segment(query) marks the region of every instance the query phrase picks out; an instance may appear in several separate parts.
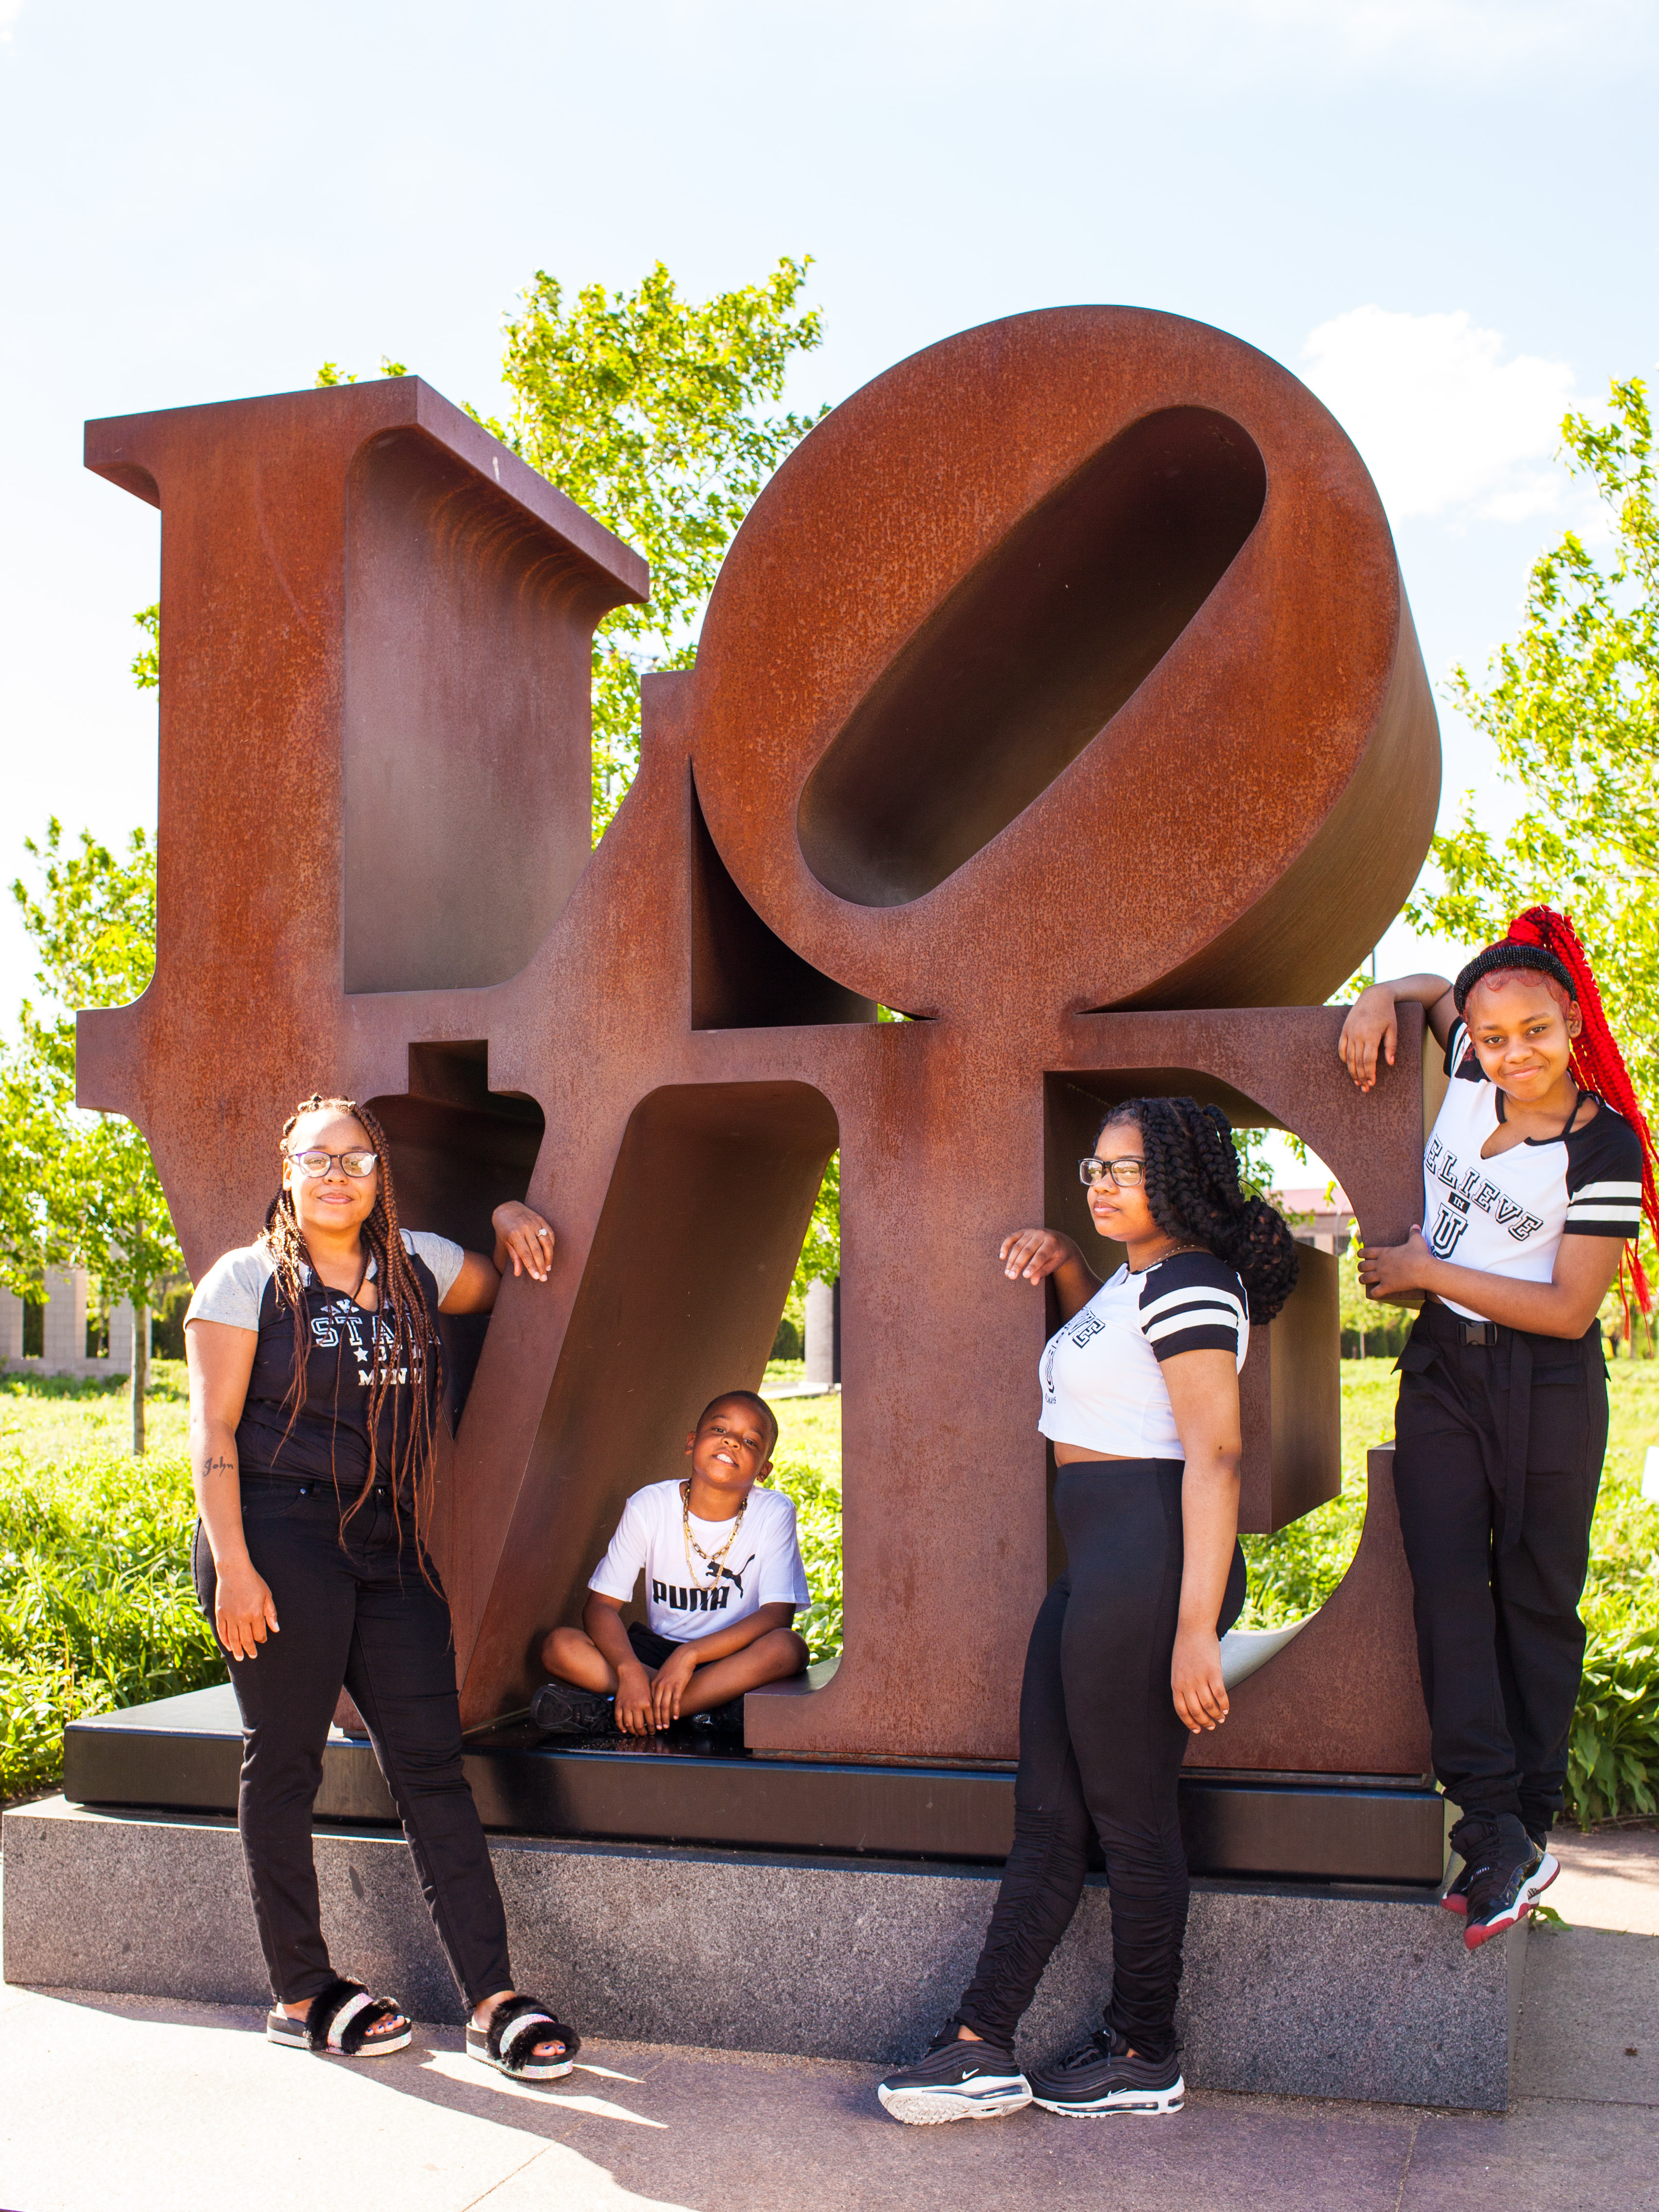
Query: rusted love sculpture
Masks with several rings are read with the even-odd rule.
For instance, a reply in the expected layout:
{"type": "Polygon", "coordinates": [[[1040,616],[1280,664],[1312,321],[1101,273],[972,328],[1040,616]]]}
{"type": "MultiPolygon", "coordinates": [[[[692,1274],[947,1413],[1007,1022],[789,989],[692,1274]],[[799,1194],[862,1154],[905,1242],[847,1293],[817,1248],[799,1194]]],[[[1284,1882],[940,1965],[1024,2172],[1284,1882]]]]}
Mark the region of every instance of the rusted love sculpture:
{"type": "MultiPolygon", "coordinates": [[[[408,1219],[480,1244],[493,1204],[526,1191],[559,1236],[550,1291],[507,1283],[486,1337],[452,1347],[471,1388],[445,1476],[442,1548],[470,1720],[523,1703],[538,1634],[571,1618],[626,1492],[674,1470],[689,1416],[717,1387],[758,1383],[821,1172],[842,1147],[846,1653],[828,1686],[750,1697],[750,1746],[834,1757],[1008,1758],[1024,1644],[1053,1565],[1034,1377],[1046,1315],[994,1264],[1001,1234],[1036,1218],[1085,1227],[1074,1167],[1107,1098],[1183,1089],[1301,1133],[1340,1175],[1370,1239],[1402,1237],[1418,1205],[1419,1036],[1370,1098],[1341,1077],[1326,994],[1353,971],[1398,908],[1426,848],[1439,788],[1436,721],[1384,515],[1362,463],[1334,421],[1282,368],[1211,328],[1148,312],[1088,307],[1029,314],[960,335],[899,365],[835,410],[768,486],[720,573],[693,674],[647,678],[640,776],[599,848],[588,854],[587,650],[594,623],[648,585],[641,561],[415,378],[94,423],[88,465],[163,508],[159,965],[143,1001],[80,1020],[82,1101],[131,1115],[153,1145],[192,1268],[254,1232],[274,1181],[273,1132],[313,1085],[373,1099],[392,1138],[408,1219]]],[[[1249,1768],[1408,1772],[1427,1763],[1390,1499],[1380,1474],[1361,1562],[1315,1626],[1242,1686],[1219,1757],[1249,1768]]],[[[1247,1364],[1246,1528],[1273,1528],[1334,1493],[1338,1480],[1334,1266],[1310,1253],[1301,1290],[1247,1364]]]]}

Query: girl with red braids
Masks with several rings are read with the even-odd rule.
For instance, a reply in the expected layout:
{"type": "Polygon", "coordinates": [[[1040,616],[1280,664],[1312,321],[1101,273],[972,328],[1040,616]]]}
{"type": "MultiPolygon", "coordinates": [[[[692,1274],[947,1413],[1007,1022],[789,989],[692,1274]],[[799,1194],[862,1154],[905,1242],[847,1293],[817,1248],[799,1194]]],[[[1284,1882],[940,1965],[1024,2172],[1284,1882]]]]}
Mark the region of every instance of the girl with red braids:
{"type": "MultiPolygon", "coordinates": [[[[1607,1395],[1597,1313],[1644,1216],[1659,1230],[1653,1141],[1570,919],[1535,906],[1449,982],[1426,973],[1372,985],[1350,1010],[1338,1049],[1360,1090],[1374,1086],[1380,1056],[1393,1063],[1401,1000],[1424,1005],[1451,1081],[1425,1153],[1424,1218],[1402,1245],[1366,1250],[1358,1272],[1371,1297],[1424,1300],[1401,1360],[1394,1474],[1413,1585],[1419,1662],[1437,1778],[1462,1814],[1450,1838],[1464,1865],[1442,1902],[1462,1914],[1471,1950],[1526,1916],[1559,1870],[1547,1842],[1563,1796],[1568,1737],[1582,1670],[1584,1632],[1577,1613],[1607,1428],[1607,1395]]],[[[1645,1310],[1648,1285],[1632,1254],[1635,1291],[1645,1310]]]]}

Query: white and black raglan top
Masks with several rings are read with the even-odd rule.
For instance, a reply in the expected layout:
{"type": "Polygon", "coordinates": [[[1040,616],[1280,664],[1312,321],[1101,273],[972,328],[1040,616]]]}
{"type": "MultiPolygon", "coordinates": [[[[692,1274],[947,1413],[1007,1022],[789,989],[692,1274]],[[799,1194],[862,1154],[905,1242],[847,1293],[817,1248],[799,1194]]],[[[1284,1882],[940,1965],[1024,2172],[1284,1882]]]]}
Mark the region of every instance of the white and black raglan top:
{"type": "MultiPolygon", "coordinates": [[[[1464,1022],[1456,1022],[1449,1040],[1445,1065],[1450,1081],[1425,1152],[1424,1234],[1436,1256],[1457,1265],[1518,1280],[1551,1281],[1557,1253],[1564,1234],[1630,1239],[1638,1234],[1641,1221],[1642,1152],[1638,1133],[1617,1111],[1598,1098],[1595,1115],[1564,1138],[1529,1139],[1486,1160],[1480,1152],[1502,1121],[1503,1097],[1484,1073],[1464,1022]]],[[[1483,1318],[1449,1297],[1442,1302],[1470,1320],[1483,1318]]]]}
{"type": "Polygon", "coordinates": [[[1040,1363],[1042,1402],[1038,1427],[1045,1437],[1101,1453],[1132,1458],[1183,1459],[1184,1453],[1161,1371],[1162,1363],[1182,1352],[1223,1349],[1243,1368],[1249,1344],[1248,1299],[1239,1275],[1206,1250],[1176,1254],[1135,1274],[1123,1265],[1049,1341],[1040,1363]]]}

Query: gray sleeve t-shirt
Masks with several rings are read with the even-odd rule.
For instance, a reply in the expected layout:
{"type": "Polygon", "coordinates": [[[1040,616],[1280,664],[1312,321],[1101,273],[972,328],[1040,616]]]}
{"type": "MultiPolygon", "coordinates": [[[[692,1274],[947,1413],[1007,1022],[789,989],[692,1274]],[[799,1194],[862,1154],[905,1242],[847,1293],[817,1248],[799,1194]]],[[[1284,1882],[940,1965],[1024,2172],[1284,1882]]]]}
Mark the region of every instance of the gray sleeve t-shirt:
{"type": "MultiPolygon", "coordinates": [[[[275,1264],[268,1248],[262,1243],[229,1251],[215,1262],[193,1292],[185,1321],[204,1320],[258,1332],[265,1287],[275,1273],[275,1264]]],[[[453,1285],[465,1258],[464,1248],[434,1233],[404,1230],[401,1234],[406,1249],[424,1261],[434,1278],[440,1304],[453,1285]]],[[[376,1271],[371,1260],[368,1277],[372,1279],[376,1271]]]]}

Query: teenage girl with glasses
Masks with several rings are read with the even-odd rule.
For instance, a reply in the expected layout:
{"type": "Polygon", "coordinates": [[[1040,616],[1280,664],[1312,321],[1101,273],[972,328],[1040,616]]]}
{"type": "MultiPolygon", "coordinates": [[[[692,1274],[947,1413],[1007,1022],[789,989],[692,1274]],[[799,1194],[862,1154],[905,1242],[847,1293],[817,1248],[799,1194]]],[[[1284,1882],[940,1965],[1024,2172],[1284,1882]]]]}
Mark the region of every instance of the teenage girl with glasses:
{"type": "Polygon", "coordinates": [[[186,1317],[192,1474],[200,1515],[192,1553],[198,1593],[227,1657],[245,1732],[238,1820],[257,1923],[276,1999],[265,2027],[270,2041],[358,2058],[386,2055],[408,2045],[413,2029],[395,2004],[336,1973],[320,1929],[310,1824],[330,1723],[343,1683],[358,1707],[399,1812],[440,1941],[469,2009],[468,2053],[511,2075],[543,2081],[569,2073],[580,2039],[544,2005],[513,1989],[503,1912],[481,1824],[465,1779],[449,1610],[425,1546],[442,1369],[438,1315],[490,1311],[506,1268],[545,1281],[554,1236],[541,1217],[516,1201],[495,1209],[493,1259],[400,1225],[386,1139],[373,1115],[351,1100],[312,1097],[283,1126],[280,1186],[256,1243],[223,1255],[197,1288],[186,1317]]]}
{"type": "MultiPolygon", "coordinates": [[[[1424,1299],[1403,1354],[1395,1431],[1395,1482],[1413,1591],[1419,1662],[1437,1778],[1462,1815],[1450,1838],[1464,1865],[1442,1901],[1462,1915],[1471,1949],[1525,1917],[1559,1870],[1547,1840],[1563,1800],[1568,1739],[1582,1672],[1584,1632],[1578,1613],[1609,1414],[1598,1311],[1644,1214],[1659,1228],[1652,1140],[1571,921],[1546,908],[1532,908],[1449,982],[1427,973],[1372,985],[1353,1005],[1340,1036],[1341,1058],[1362,1091],[1373,1087],[1379,1055],[1393,1060],[1400,1000],[1420,1002],[1445,1053],[1448,1091],[1425,1152],[1423,1220],[1403,1245],[1367,1250],[1359,1273],[1373,1297],[1424,1299]]],[[[1645,1310],[1647,1288],[1637,1261],[1634,1286],[1645,1310]]]]}
{"type": "Polygon", "coordinates": [[[1057,1469],[1054,1503],[1069,1563],[1037,1613],[1022,1687],[1014,1841],[973,1982],[923,2058],[879,2084],[880,2100],[894,2118],[920,2124],[1000,2115],[1035,2101],[1060,2113],[1176,2112],[1185,2099],[1174,2022],[1189,1887],[1177,1814],[1177,1781],[1189,1736],[1223,1725],[1229,1711],[1218,1644],[1245,1600],[1244,1565],[1237,1540],[1240,1423],[1238,1382],[1252,1322],[1271,1321],[1294,1287],[1297,1265],[1291,1233],[1272,1206],[1242,1194],[1229,1124],[1189,1098],[1145,1099],[1115,1107],[1080,1167],[1096,1232],[1124,1246],[1126,1261],[1103,1285],[1069,1237],[1040,1228],[1005,1238],[1000,1256],[1006,1278],[1036,1286],[1052,1278],[1063,1321],[1041,1359],[1042,1432],[1052,1439],[1057,1469]],[[1104,1850],[1112,1899],[1113,1983],[1102,2032],[1026,2079],[1012,2057],[1016,2027],[1081,1897],[1091,1833],[1104,1850]]]}

